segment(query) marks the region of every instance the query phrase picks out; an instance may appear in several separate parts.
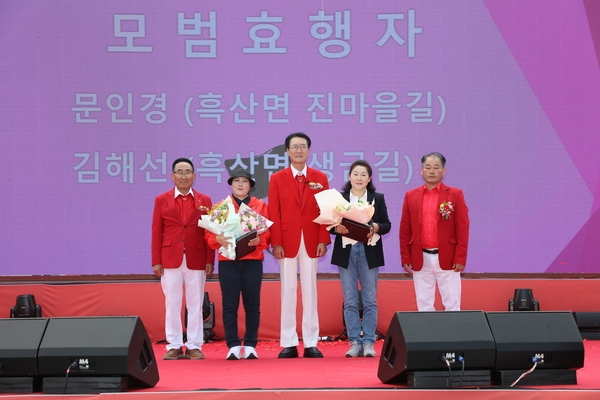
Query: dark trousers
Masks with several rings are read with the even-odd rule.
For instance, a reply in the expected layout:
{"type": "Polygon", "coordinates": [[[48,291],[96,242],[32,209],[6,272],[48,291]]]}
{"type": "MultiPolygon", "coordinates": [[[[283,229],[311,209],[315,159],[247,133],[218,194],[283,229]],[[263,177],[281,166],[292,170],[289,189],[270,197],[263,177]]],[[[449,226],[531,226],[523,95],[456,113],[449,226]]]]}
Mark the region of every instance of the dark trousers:
{"type": "Polygon", "coordinates": [[[245,314],[246,331],[244,337],[244,346],[256,347],[260,320],[260,294],[263,271],[263,260],[244,260],[242,261],[219,261],[219,269],[218,273],[222,296],[223,321],[226,343],[229,348],[242,345],[238,333],[238,311],[241,293],[245,314]]]}

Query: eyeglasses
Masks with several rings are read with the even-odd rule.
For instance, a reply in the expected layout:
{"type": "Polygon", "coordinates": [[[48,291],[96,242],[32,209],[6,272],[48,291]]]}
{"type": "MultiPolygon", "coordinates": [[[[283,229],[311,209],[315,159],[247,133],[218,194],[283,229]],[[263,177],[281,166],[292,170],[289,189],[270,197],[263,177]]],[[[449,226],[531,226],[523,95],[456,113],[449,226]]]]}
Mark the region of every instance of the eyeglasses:
{"type": "Polygon", "coordinates": [[[306,145],[293,145],[289,147],[292,151],[298,151],[298,150],[302,151],[306,151],[309,147],[306,145]]]}
{"type": "Polygon", "coordinates": [[[173,174],[178,176],[179,177],[184,177],[182,176],[188,177],[192,176],[194,172],[192,171],[186,170],[188,171],[176,170],[178,171],[174,171],[173,174]]]}

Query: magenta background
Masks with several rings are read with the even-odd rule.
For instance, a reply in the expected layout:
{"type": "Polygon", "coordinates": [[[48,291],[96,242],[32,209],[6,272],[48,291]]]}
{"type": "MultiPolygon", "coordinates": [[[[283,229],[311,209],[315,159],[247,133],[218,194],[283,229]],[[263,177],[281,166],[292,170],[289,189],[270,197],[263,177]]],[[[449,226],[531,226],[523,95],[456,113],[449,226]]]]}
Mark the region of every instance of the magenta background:
{"type": "MultiPolygon", "coordinates": [[[[312,153],[334,152],[333,187],[340,188],[345,180],[342,163],[353,161],[344,152],[364,151],[367,161],[376,162],[375,152],[399,151],[401,179],[396,183],[374,181],[379,191],[385,194],[393,228],[384,240],[386,263],[381,272],[399,272],[398,225],[404,192],[422,183],[418,169],[421,155],[440,150],[448,158],[446,183],[464,190],[472,221],[467,272],[600,272],[600,190],[598,186],[600,169],[600,3],[596,1],[307,1],[297,3],[276,1],[130,1],[126,3],[98,1],[1,1],[0,8],[0,262],[2,275],[105,274],[150,273],[150,220],[154,196],[169,189],[173,183],[145,183],[141,167],[145,154],[167,152],[168,169],[173,158],[213,152],[228,158],[261,154],[278,145],[291,131],[305,131],[313,140],[312,153]],[[237,94],[290,94],[289,124],[268,124],[265,111],[256,111],[256,124],[234,124],[228,110],[221,124],[194,116],[194,127],[187,126],[183,109],[188,98],[209,92],[223,94],[223,108],[229,108],[237,94]],[[149,125],[135,103],[132,124],[112,124],[105,103],[97,124],[75,124],[75,93],[97,92],[101,104],[109,94],[167,93],[167,121],[161,125],[149,125]],[[332,124],[311,123],[307,93],[364,94],[370,102],[381,91],[394,91],[402,100],[397,124],[374,123],[374,108],[367,108],[365,124],[354,117],[336,118],[332,124]],[[325,59],[317,51],[319,41],[311,37],[309,17],[322,9],[328,13],[351,10],[351,54],[341,59],[325,59]],[[217,11],[217,59],[185,59],[184,36],[177,35],[177,12],[205,12],[217,11]],[[103,174],[99,184],[78,184],[74,153],[135,153],[134,184],[103,174]],[[287,48],[287,54],[242,54],[242,47],[250,47],[246,17],[259,15],[262,10],[283,18],[278,46],[287,48]],[[378,13],[406,13],[416,9],[416,25],[424,30],[416,39],[416,58],[407,58],[407,47],[388,42],[381,48],[375,44],[384,33],[385,23],[376,19],[378,13]],[[147,35],[135,44],[153,46],[153,53],[109,53],[106,47],[124,43],[113,35],[113,14],[145,14],[147,35]],[[447,114],[443,125],[410,123],[406,92],[429,91],[444,98],[447,114]],[[411,176],[404,157],[412,162],[411,176]]],[[[225,175],[222,184],[209,177],[198,177],[195,187],[218,201],[229,193],[225,175]]],[[[335,272],[328,254],[321,262],[320,272],[335,272]]],[[[277,272],[275,260],[268,254],[264,271],[277,272]]],[[[406,20],[397,22],[398,32],[406,39],[406,20]]],[[[434,101],[434,122],[439,114],[434,101]]]]}

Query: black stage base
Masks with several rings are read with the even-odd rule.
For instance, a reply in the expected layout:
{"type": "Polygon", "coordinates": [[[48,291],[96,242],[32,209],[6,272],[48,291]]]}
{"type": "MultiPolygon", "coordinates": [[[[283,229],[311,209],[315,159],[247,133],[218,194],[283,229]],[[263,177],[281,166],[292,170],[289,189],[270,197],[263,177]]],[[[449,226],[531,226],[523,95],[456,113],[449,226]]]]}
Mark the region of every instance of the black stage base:
{"type": "Polygon", "coordinates": [[[28,393],[39,392],[42,386],[42,382],[41,378],[37,377],[4,377],[0,379],[0,393],[28,393]]]}
{"type": "Polygon", "coordinates": [[[448,388],[471,387],[476,387],[491,386],[491,372],[488,370],[465,370],[464,372],[453,370],[451,379],[448,371],[416,371],[407,373],[407,386],[417,388],[448,388]]]}
{"type": "MultiPolygon", "coordinates": [[[[544,370],[535,370],[521,379],[515,386],[546,386],[571,384],[576,385],[577,381],[576,370],[564,369],[548,369],[544,370]]],[[[509,370],[494,370],[492,374],[495,385],[509,386],[519,378],[525,371],[509,370]]]]}
{"type": "Polygon", "coordinates": [[[43,392],[49,394],[93,394],[109,392],[123,392],[127,390],[128,378],[120,377],[69,377],[66,389],[65,386],[66,377],[47,377],[43,379],[43,392]]]}

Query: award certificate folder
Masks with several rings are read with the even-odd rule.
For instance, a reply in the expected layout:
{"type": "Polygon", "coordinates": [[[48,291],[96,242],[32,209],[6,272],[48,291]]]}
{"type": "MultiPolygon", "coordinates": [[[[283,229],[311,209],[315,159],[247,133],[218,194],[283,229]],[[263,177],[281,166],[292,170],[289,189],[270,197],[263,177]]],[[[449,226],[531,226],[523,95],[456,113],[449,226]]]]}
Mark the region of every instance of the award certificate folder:
{"type": "Polygon", "coordinates": [[[343,218],[340,225],[344,225],[347,228],[349,232],[343,236],[356,240],[365,244],[369,243],[367,235],[371,232],[371,225],[359,223],[349,219],[343,218]]]}
{"type": "Polygon", "coordinates": [[[257,237],[258,235],[257,231],[251,231],[236,239],[236,260],[240,259],[252,252],[256,249],[256,246],[249,246],[248,243],[253,239],[257,237]]]}

